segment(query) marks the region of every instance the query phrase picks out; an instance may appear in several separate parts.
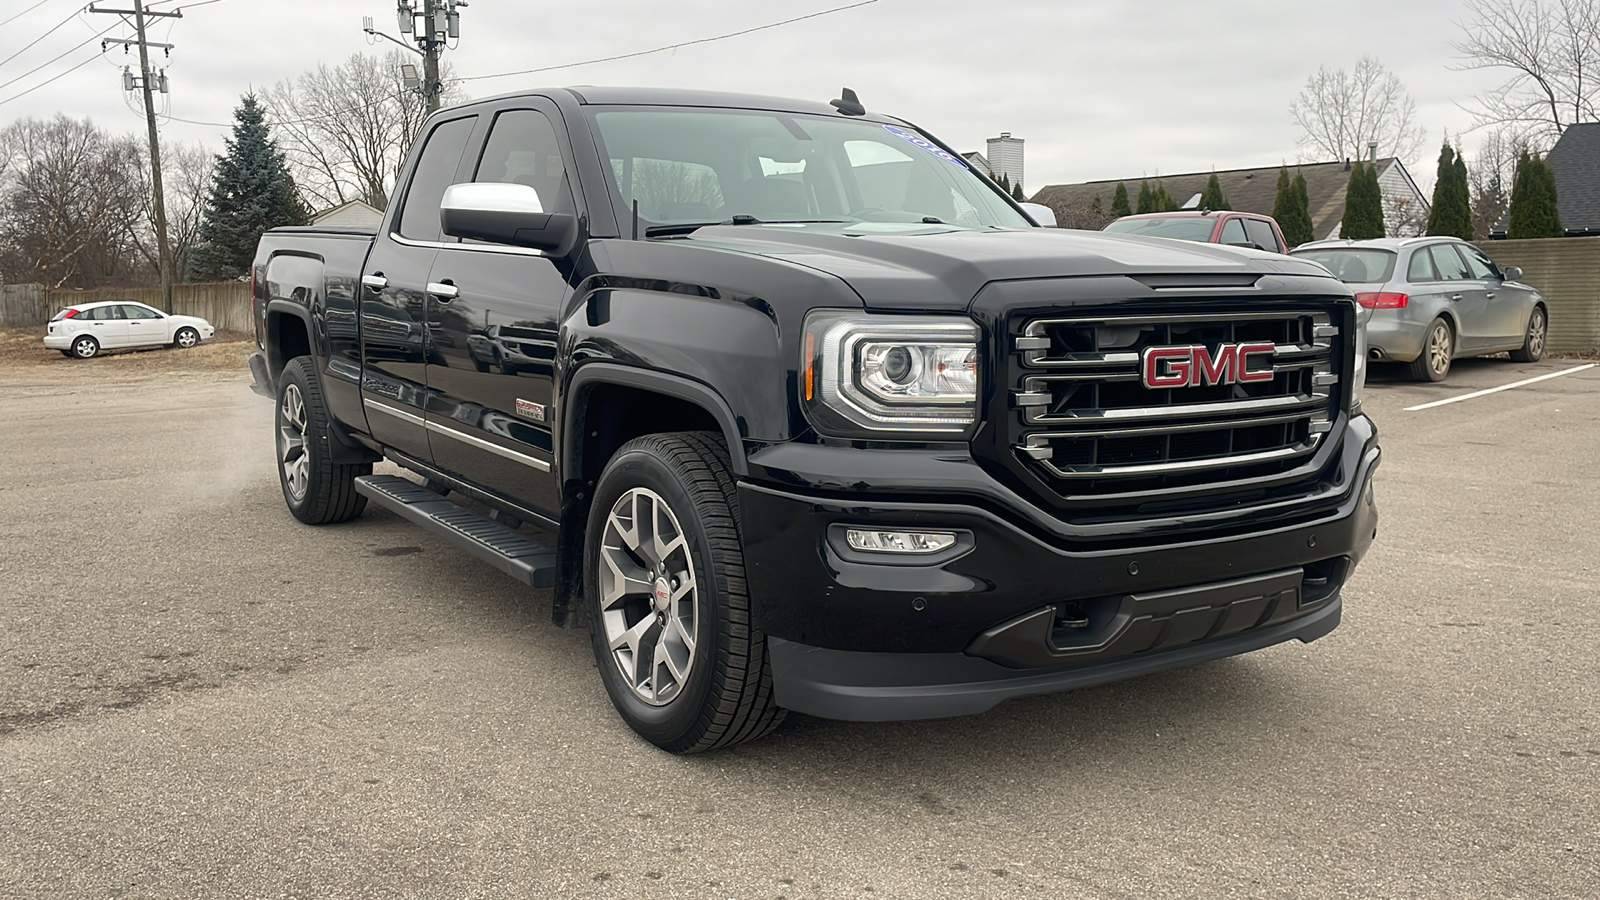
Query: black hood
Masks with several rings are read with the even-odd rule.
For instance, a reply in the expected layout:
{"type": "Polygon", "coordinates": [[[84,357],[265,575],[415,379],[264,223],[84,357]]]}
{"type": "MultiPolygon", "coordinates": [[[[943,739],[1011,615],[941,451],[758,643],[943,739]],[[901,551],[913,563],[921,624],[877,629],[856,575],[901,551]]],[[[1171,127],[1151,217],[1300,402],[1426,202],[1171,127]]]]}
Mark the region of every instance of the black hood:
{"type": "Polygon", "coordinates": [[[990,282],[1091,276],[1204,275],[1290,275],[1330,277],[1322,267],[1281,255],[1220,245],[1060,229],[969,230],[936,225],[884,232],[882,225],[710,226],[683,239],[696,245],[780,259],[836,275],[856,289],[870,309],[965,309],[981,289],[990,282]]]}

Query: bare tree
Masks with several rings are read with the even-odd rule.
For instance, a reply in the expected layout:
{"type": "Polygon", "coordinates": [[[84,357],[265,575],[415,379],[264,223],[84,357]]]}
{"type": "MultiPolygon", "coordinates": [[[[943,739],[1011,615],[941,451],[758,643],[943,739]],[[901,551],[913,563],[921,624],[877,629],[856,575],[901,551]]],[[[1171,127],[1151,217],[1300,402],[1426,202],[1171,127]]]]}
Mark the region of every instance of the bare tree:
{"type": "MultiPolygon", "coordinates": [[[[175,143],[162,148],[166,213],[174,264],[174,280],[181,281],[189,270],[190,255],[196,245],[215,166],[215,156],[203,146],[175,143]]],[[[154,238],[154,210],[147,151],[141,148],[141,164],[135,174],[142,203],[139,218],[128,222],[129,234],[142,259],[153,270],[158,270],[159,258],[154,238]]]]}
{"type": "Polygon", "coordinates": [[[1352,72],[1322,68],[1309,77],[1302,91],[1290,104],[1290,113],[1301,130],[1300,145],[1316,161],[1366,158],[1370,142],[1377,142],[1380,154],[1406,160],[1414,157],[1424,138],[1424,129],[1416,123],[1415,104],[1397,77],[1371,56],[1364,56],[1352,72]]]}
{"type": "Polygon", "coordinates": [[[1101,197],[1095,196],[1088,205],[1073,205],[1058,199],[1052,199],[1047,203],[1055,214],[1058,228],[1098,231],[1117,218],[1106,209],[1101,197]]]}
{"type": "Polygon", "coordinates": [[[131,136],[113,137],[87,120],[73,120],[60,115],[50,120],[25,119],[8,126],[0,136],[0,145],[7,160],[0,175],[0,264],[9,282],[30,281],[53,287],[91,287],[131,275],[138,259],[128,224],[141,218],[142,198],[138,173],[141,163],[139,141],[131,136]]]}
{"type": "Polygon", "coordinates": [[[1543,153],[1547,147],[1540,142],[1520,133],[1514,125],[1501,125],[1486,132],[1468,169],[1470,198],[1474,235],[1480,239],[1488,238],[1492,228],[1507,211],[1518,158],[1525,152],[1543,153]]]}
{"type": "MultiPolygon", "coordinates": [[[[280,82],[264,97],[275,137],[286,155],[297,183],[316,206],[331,207],[358,199],[383,210],[405,158],[426,114],[423,98],[403,85],[399,67],[412,58],[398,48],[381,57],[357,53],[339,66],[322,65],[294,80],[280,82]]],[[[460,103],[466,96],[459,87],[453,87],[446,68],[444,103],[460,103]]]]}
{"type": "Polygon", "coordinates": [[[1477,98],[1475,126],[1498,125],[1511,127],[1516,133],[1553,141],[1569,124],[1600,120],[1600,0],[1466,0],[1470,19],[1461,26],[1465,39],[1454,44],[1467,69],[1502,69],[1510,72],[1508,80],[1477,98]]]}

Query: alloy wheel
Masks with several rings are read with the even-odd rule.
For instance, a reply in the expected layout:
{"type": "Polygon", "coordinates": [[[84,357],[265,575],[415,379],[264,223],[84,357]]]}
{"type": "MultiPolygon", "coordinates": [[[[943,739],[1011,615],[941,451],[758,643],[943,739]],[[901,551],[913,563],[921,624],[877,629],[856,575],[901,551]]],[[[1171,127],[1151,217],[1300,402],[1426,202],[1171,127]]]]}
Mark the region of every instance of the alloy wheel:
{"type": "Polygon", "coordinates": [[[98,353],[98,344],[91,338],[85,337],[76,341],[73,346],[73,352],[79,359],[90,359],[98,353]]]}
{"type": "Polygon", "coordinates": [[[686,537],[674,511],[661,496],[646,488],[632,488],[622,495],[609,511],[601,540],[599,577],[601,613],[605,639],[620,673],[637,698],[653,706],[666,706],[683,691],[694,665],[699,604],[696,574],[686,537]]]}
{"type": "Polygon", "coordinates": [[[305,402],[298,385],[290,383],[285,386],[280,408],[281,419],[278,436],[278,447],[280,463],[288,489],[294,501],[299,502],[306,497],[309,478],[309,459],[306,453],[306,439],[307,419],[305,402]]]}
{"type": "Polygon", "coordinates": [[[177,338],[178,346],[184,349],[188,349],[194,347],[198,342],[198,336],[196,332],[191,329],[186,328],[179,331],[177,338]]]}
{"type": "Polygon", "coordinates": [[[1546,338],[1547,326],[1543,312],[1536,309],[1531,319],[1527,339],[1527,346],[1529,354],[1536,359],[1542,355],[1543,345],[1546,338]]]}
{"type": "Polygon", "coordinates": [[[1426,351],[1430,368],[1434,373],[1441,376],[1448,371],[1451,360],[1451,339],[1449,327],[1440,321],[1430,331],[1427,344],[1426,351]]]}

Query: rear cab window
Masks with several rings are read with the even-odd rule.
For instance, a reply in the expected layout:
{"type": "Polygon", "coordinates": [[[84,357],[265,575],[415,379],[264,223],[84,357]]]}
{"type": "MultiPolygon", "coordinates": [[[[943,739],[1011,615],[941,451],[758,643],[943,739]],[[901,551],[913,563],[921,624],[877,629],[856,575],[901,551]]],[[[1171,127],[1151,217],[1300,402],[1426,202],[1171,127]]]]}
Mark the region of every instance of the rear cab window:
{"type": "Polygon", "coordinates": [[[1392,251],[1373,248],[1316,248],[1294,251],[1293,256],[1314,261],[1324,266],[1337,278],[1346,283],[1381,283],[1391,280],[1396,262],[1396,254],[1392,251]]]}

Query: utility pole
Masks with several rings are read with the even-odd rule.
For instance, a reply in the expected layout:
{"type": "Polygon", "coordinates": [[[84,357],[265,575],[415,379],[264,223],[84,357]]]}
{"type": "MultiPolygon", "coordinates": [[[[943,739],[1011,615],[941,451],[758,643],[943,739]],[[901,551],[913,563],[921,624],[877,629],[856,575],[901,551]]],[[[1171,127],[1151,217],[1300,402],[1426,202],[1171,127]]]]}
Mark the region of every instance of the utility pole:
{"type": "MultiPolygon", "coordinates": [[[[416,6],[417,0],[397,0],[400,32],[411,36],[423,58],[423,71],[420,79],[416,79],[414,67],[402,67],[407,87],[417,92],[424,98],[427,113],[431,114],[439,109],[444,86],[440,73],[440,59],[449,42],[460,38],[460,9],[470,6],[467,0],[421,0],[422,7],[419,11],[416,6]]],[[[373,29],[369,18],[364,29],[366,33],[396,40],[373,29]]]]}
{"type": "MultiPolygon", "coordinates": [[[[149,63],[146,17],[182,18],[181,10],[166,12],[147,10],[144,6],[144,0],[132,0],[133,10],[98,9],[91,5],[88,12],[132,16],[139,50],[140,74],[136,84],[131,84],[125,72],[124,88],[136,87],[142,90],[146,116],[152,172],[153,201],[162,291],[162,309],[169,314],[173,312],[173,261],[167,228],[160,148],[153,98],[154,89],[158,88],[164,93],[168,90],[165,72],[158,75],[151,70],[149,63]]],[[[131,43],[119,39],[104,41],[102,46],[111,43],[131,43]]],[[[170,51],[172,45],[159,45],[170,51]]]]}

